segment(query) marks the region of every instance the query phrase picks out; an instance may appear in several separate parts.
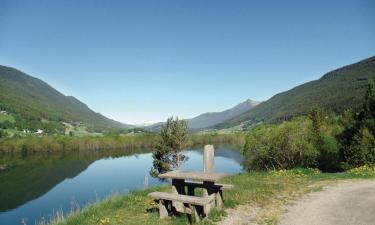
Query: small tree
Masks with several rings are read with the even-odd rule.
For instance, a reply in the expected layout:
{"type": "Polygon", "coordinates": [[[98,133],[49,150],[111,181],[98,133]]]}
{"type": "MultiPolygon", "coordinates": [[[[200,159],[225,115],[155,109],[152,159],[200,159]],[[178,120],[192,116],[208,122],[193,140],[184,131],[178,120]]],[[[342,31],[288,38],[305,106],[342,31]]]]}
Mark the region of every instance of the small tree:
{"type": "Polygon", "coordinates": [[[314,107],[310,112],[309,117],[312,122],[312,142],[317,150],[319,151],[318,162],[318,166],[320,170],[330,172],[334,172],[339,170],[339,151],[338,144],[336,140],[334,135],[327,131],[328,119],[327,121],[328,116],[326,112],[322,108],[318,107],[314,107]]]}
{"type": "Polygon", "coordinates": [[[368,84],[368,85],[362,110],[358,113],[353,116],[354,120],[351,125],[350,122],[345,128],[345,129],[339,137],[340,142],[342,146],[341,151],[341,156],[343,163],[343,168],[348,169],[354,167],[361,166],[367,164],[375,164],[375,96],[375,91],[374,84],[371,79],[368,84]]]}
{"type": "Polygon", "coordinates": [[[181,154],[181,151],[186,147],[188,140],[188,130],[186,121],[177,118],[169,117],[165,125],[161,129],[160,133],[160,137],[153,151],[153,167],[150,172],[152,176],[157,176],[158,174],[166,172],[171,170],[174,168],[180,168],[181,162],[187,160],[187,157],[181,154]]]}
{"type": "Polygon", "coordinates": [[[312,121],[313,129],[315,135],[319,136],[322,132],[322,128],[324,120],[324,115],[325,117],[323,110],[319,107],[314,107],[311,111],[309,115],[309,117],[312,121]]]}

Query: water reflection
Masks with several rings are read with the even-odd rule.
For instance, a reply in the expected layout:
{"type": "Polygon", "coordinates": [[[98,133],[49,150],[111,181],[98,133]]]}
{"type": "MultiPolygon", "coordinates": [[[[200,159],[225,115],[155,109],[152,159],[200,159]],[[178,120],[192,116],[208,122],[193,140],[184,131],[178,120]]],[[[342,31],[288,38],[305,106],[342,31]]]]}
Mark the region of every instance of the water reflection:
{"type": "MultiPolygon", "coordinates": [[[[71,201],[74,201],[82,207],[89,202],[93,202],[104,197],[113,192],[126,193],[130,190],[143,188],[146,182],[149,186],[160,184],[159,180],[148,176],[153,161],[151,153],[146,150],[141,151],[137,150],[132,152],[126,151],[107,151],[66,153],[22,156],[23,155],[0,156],[0,165],[6,165],[7,169],[0,172],[0,224],[20,224],[22,218],[28,218],[28,224],[34,224],[34,221],[42,217],[48,217],[54,209],[70,210],[71,201]]],[[[227,148],[218,148],[215,152],[215,170],[231,173],[242,171],[242,158],[238,150],[227,148]]],[[[181,168],[188,170],[202,170],[202,150],[190,150],[183,152],[190,158],[181,168]]]]}

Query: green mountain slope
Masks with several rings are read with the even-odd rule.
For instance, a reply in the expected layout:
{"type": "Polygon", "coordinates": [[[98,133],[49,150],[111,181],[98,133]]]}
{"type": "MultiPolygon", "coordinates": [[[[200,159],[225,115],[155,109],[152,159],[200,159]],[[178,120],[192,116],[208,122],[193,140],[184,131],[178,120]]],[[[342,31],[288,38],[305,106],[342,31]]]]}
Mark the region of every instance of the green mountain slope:
{"type": "Polygon", "coordinates": [[[94,130],[100,130],[114,128],[127,128],[128,125],[109,119],[102,115],[91,110],[88,106],[71,96],[65,96],[46,83],[38,79],[28,75],[20,71],[10,67],[0,66],[0,109],[8,111],[16,116],[18,120],[22,120],[30,126],[37,127],[44,121],[61,122],[78,123],[82,123],[94,130]]]}
{"type": "MultiPolygon", "coordinates": [[[[186,119],[190,131],[200,131],[211,127],[219,124],[223,122],[236,117],[237,116],[249,111],[261,102],[254,101],[249,99],[229,109],[219,112],[210,112],[202,114],[190,119],[186,119]]],[[[160,131],[161,127],[166,123],[160,122],[154,124],[142,127],[150,131],[156,132],[160,131]]]]}
{"type": "Polygon", "coordinates": [[[252,100],[247,100],[235,106],[234,107],[221,112],[211,112],[202,114],[191,119],[187,120],[189,128],[192,129],[201,129],[208,128],[221,123],[227,120],[235,117],[249,111],[254,107],[260,103],[252,100]]]}
{"type": "Polygon", "coordinates": [[[256,122],[262,121],[269,122],[273,122],[290,118],[294,116],[307,114],[314,106],[319,106],[337,112],[341,112],[346,109],[351,108],[357,108],[362,105],[367,83],[369,79],[375,80],[375,56],[362,61],[337,69],[326,74],[320,79],[303,84],[285,92],[280,93],[255,107],[252,110],[218,125],[215,128],[221,129],[238,125],[245,121],[256,122]]]}

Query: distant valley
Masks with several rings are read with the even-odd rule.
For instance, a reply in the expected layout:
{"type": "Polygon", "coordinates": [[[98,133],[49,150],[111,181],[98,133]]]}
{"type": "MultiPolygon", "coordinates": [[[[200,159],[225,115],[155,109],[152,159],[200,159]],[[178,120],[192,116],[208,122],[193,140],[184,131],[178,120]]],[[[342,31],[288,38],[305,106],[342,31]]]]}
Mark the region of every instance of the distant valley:
{"type": "MultiPolygon", "coordinates": [[[[346,109],[359,107],[362,103],[366,85],[370,79],[375,80],[375,56],[353,64],[343,67],[328,73],[317,80],[305,83],[290,90],[277,94],[265,102],[259,102],[251,100],[247,100],[229,109],[219,112],[208,112],[187,120],[190,131],[218,130],[236,127],[240,130],[246,130],[249,126],[259,123],[287,120],[296,116],[308,114],[312,107],[318,106],[335,113],[340,113],[346,109]]],[[[138,127],[154,132],[160,130],[163,122],[145,126],[138,126],[117,122],[91,110],[88,106],[71,96],[65,96],[43,81],[13,68],[0,66],[0,128],[5,129],[31,130],[36,133],[40,129],[47,133],[66,133],[70,129],[85,134],[85,132],[98,133],[114,129],[131,129],[138,127]]]]}
{"type": "MultiPolygon", "coordinates": [[[[261,102],[254,101],[249,99],[237,105],[232,108],[219,112],[210,112],[202,114],[190,119],[186,119],[189,129],[193,131],[198,131],[210,128],[214,126],[236,117],[246,112],[248,112],[261,102]]],[[[158,131],[164,123],[160,121],[160,123],[153,124],[145,127],[147,129],[154,131],[158,131]]]]}

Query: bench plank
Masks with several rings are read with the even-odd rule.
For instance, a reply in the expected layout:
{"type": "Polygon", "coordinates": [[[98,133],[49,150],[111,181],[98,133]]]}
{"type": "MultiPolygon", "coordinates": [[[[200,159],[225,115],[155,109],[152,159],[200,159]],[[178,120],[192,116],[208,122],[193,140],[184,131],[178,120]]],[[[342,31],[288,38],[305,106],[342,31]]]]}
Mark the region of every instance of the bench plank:
{"type": "Polygon", "coordinates": [[[162,174],[159,175],[159,178],[167,179],[167,178],[171,179],[184,180],[206,181],[215,182],[224,177],[228,176],[228,174],[224,173],[213,172],[209,172],[195,171],[197,172],[191,171],[173,171],[162,174]]]}
{"type": "Polygon", "coordinates": [[[200,197],[184,195],[180,195],[172,193],[160,192],[154,192],[147,194],[151,197],[157,200],[163,200],[176,201],[194,205],[204,206],[211,203],[211,202],[215,200],[215,195],[210,196],[206,197],[200,197]]]}
{"type": "MultiPolygon", "coordinates": [[[[185,181],[185,185],[187,186],[191,186],[196,187],[204,188],[203,183],[204,182],[189,181],[185,181]]],[[[234,185],[230,184],[225,184],[215,183],[214,186],[216,186],[220,188],[222,190],[232,190],[234,187],[234,185]]]]}

